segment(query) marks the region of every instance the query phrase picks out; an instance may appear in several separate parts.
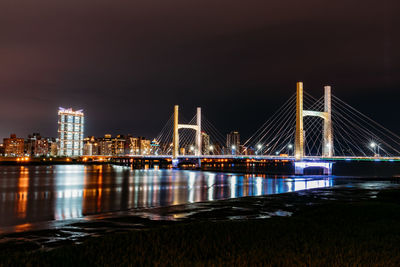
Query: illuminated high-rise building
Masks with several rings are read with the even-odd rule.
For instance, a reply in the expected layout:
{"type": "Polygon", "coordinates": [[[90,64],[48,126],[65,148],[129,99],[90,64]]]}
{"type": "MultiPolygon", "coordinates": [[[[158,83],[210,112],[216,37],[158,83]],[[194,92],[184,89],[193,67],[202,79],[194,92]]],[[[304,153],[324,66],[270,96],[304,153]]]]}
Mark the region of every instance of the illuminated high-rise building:
{"type": "Polygon", "coordinates": [[[213,148],[214,147],[210,147],[210,137],[207,133],[203,132],[201,133],[202,135],[202,143],[201,141],[202,147],[202,154],[205,155],[209,155],[211,151],[213,148]]]}
{"type": "Polygon", "coordinates": [[[233,131],[228,134],[227,133],[226,148],[226,153],[229,154],[239,154],[240,150],[240,135],[238,131],[233,131]]]}
{"type": "Polygon", "coordinates": [[[83,153],[83,144],[84,122],[84,115],[83,110],[76,110],[76,111],[71,108],[67,109],[60,107],[58,113],[58,131],[59,147],[58,154],[61,156],[81,156],[83,153]]]}

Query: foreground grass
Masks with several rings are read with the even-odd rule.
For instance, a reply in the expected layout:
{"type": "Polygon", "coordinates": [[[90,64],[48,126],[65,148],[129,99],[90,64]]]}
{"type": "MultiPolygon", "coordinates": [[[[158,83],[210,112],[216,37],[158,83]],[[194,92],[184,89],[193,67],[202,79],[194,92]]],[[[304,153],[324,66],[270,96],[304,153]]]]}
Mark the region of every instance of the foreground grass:
{"type": "Polygon", "coordinates": [[[290,217],[268,219],[264,220],[186,223],[143,231],[115,234],[91,239],[80,245],[69,245],[47,252],[28,252],[3,249],[0,253],[0,263],[5,266],[12,265],[39,266],[145,266],[149,265],[210,266],[228,265],[249,266],[259,265],[288,266],[400,266],[400,191],[389,191],[380,193],[377,199],[348,204],[335,202],[313,207],[307,207],[290,217]]]}

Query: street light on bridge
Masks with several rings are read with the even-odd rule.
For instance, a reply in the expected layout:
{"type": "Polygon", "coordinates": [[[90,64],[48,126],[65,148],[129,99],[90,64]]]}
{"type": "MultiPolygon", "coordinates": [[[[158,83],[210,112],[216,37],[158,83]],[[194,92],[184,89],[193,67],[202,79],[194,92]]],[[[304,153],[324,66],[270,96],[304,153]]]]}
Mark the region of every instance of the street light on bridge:
{"type": "Polygon", "coordinates": [[[374,154],[374,156],[379,156],[379,144],[375,143],[376,142],[372,142],[371,141],[370,146],[373,150],[374,154]]]}
{"type": "Polygon", "coordinates": [[[288,156],[290,156],[290,151],[292,150],[293,146],[292,144],[288,144],[287,149],[288,147],[288,156]]]}
{"type": "Polygon", "coordinates": [[[263,147],[261,146],[263,145],[259,144],[257,146],[257,152],[256,150],[257,153],[255,154],[258,154],[260,149],[263,147]]]}
{"type": "Polygon", "coordinates": [[[232,155],[237,154],[235,152],[236,146],[234,145],[232,145],[231,149],[233,150],[231,151],[232,155]]]}

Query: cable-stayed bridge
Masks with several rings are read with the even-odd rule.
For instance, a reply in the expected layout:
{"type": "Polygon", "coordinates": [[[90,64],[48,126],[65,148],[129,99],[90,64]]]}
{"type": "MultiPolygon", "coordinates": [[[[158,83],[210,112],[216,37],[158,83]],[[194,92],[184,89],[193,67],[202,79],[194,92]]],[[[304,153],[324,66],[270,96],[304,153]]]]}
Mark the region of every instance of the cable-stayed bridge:
{"type": "Polygon", "coordinates": [[[306,167],[321,167],[327,175],[332,171],[332,163],[343,160],[386,161],[400,161],[400,136],[389,130],[332,94],[330,86],[325,86],[322,98],[315,98],[303,90],[303,82],[297,82],[297,91],[266,120],[264,124],[255,131],[253,135],[242,144],[229,144],[222,133],[202,114],[201,107],[197,108],[196,116],[189,120],[185,119],[179,112],[179,106],[174,106],[174,111],[156,139],[157,146],[152,148],[152,155],[131,155],[127,157],[146,159],[170,159],[173,166],[178,166],[181,162],[190,161],[200,166],[205,161],[237,160],[258,161],[262,160],[285,161],[294,162],[296,174],[301,174],[306,167]]]}

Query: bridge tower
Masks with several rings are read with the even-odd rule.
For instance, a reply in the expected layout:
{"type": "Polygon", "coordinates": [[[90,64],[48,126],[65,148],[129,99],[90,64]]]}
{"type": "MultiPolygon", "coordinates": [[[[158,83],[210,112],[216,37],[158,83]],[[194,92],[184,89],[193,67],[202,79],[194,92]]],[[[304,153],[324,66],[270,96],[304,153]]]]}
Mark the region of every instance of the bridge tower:
{"type": "Polygon", "coordinates": [[[303,110],[303,83],[298,81],[297,86],[296,113],[296,119],[295,142],[295,159],[299,161],[304,157],[304,131],[303,118],[307,116],[314,116],[322,118],[324,120],[323,129],[323,138],[322,157],[329,157],[333,156],[333,134],[332,130],[331,107],[331,86],[324,86],[324,112],[317,111],[303,110]]]}
{"type": "Polygon", "coordinates": [[[174,117],[173,138],[173,154],[172,152],[173,159],[177,159],[179,155],[179,129],[183,129],[184,128],[188,129],[192,129],[196,131],[195,146],[195,156],[201,156],[202,139],[201,138],[201,108],[197,106],[196,125],[186,124],[179,124],[179,106],[175,104],[174,109],[174,117]]]}

